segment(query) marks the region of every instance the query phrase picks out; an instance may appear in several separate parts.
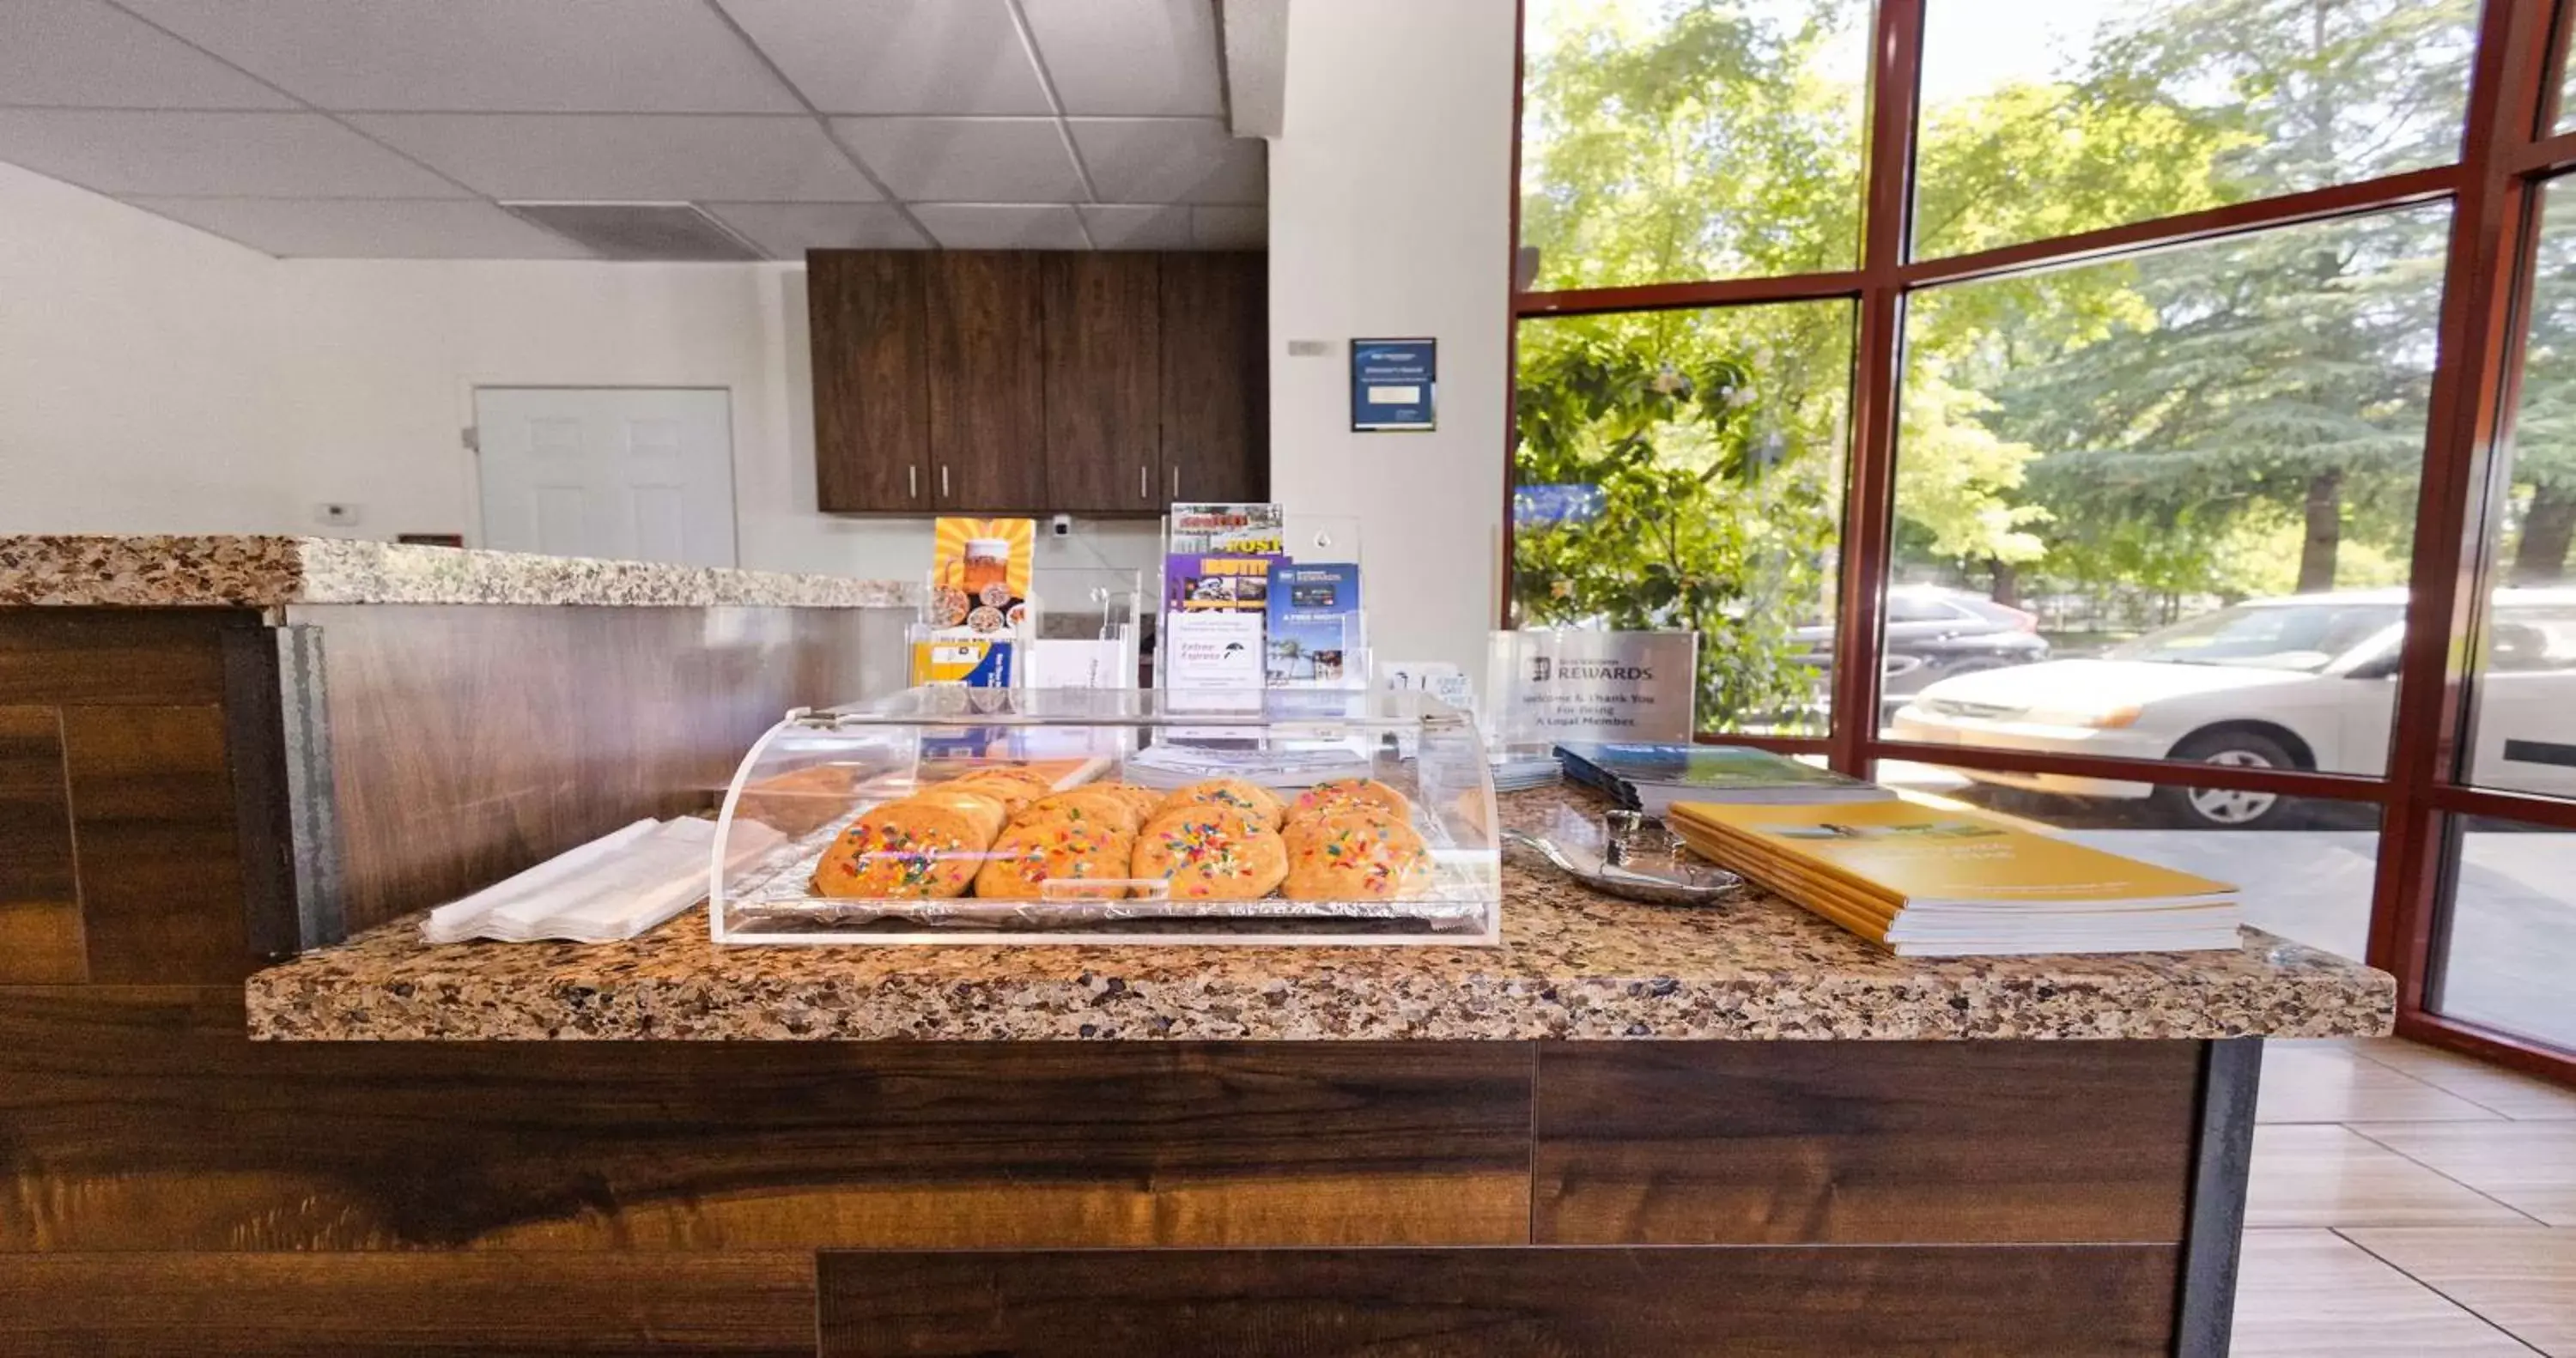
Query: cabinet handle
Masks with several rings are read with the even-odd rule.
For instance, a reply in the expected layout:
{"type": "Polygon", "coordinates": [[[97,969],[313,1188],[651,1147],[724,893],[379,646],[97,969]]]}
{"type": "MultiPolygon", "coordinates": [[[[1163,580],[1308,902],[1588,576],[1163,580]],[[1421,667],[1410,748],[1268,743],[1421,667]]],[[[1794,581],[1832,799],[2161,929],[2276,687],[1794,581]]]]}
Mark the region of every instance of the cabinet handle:
{"type": "Polygon", "coordinates": [[[948,464],[941,464],[939,469],[940,475],[940,495],[944,500],[950,496],[949,470],[948,464]]]}
{"type": "Polygon", "coordinates": [[[1180,493],[1181,477],[1181,468],[1176,464],[1169,469],[1170,498],[1177,500],[1180,493]]]}
{"type": "Polygon", "coordinates": [[[917,500],[919,496],[918,473],[918,464],[908,464],[907,469],[908,493],[909,497],[917,500]]]}
{"type": "Polygon", "coordinates": [[[1140,463],[1139,470],[1139,494],[1140,500],[1150,500],[1151,496],[1150,487],[1150,470],[1148,466],[1140,463]]]}

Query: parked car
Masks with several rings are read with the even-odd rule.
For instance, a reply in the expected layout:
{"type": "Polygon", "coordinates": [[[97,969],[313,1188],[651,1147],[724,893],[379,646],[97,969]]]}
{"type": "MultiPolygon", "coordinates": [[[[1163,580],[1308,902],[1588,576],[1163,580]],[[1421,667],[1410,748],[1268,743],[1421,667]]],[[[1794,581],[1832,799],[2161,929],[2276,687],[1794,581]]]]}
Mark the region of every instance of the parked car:
{"type": "MultiPolygon", "coordinates": [[[[1895,708],[1929,684],[1946,678],[2046,660],[2050,644],[2038,634],[2036,616],[1967,591],[1928,585],[1903,585],[1889,589],[1882,655],[1882,710],[1895,708]]],[[[1802,661],[1826,676],[1831,673],[1834,627],[1823,623],[1796,628],[1792,637],[1807,646],[1802,661]]]]}
{"type": "MultiPolygon", "coordinates": [[[[1942,680],[1923,688],[1893,719],[1895,738],[1927,744],[2377,774],[2387,761],[2405,603],[2404,590],[2312,594],[2250,601],[2193,618],[2112,648],[2098,659],[2057,660],[1942,680]]],[[[2480,783],[2558,794],[2576,793],[2576,589],[2516,589],[2494,594],[2474,748],[2480,783]]],[[[2059,774],[1963,769],[1978,782],[2091,798],[2155,800],[2180,824],[2210,829],[2278,826],[2290,813],[2290,799],[2274,794],[2178,787],[2059,774]]]]}

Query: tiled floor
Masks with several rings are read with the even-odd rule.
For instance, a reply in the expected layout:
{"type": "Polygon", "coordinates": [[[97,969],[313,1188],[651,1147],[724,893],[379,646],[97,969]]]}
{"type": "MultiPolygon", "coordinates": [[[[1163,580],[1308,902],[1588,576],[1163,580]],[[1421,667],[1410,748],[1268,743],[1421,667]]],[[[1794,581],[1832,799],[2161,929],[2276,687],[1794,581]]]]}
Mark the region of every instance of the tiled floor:
{"type": "Polygon", "coordinates": [[[2382,1040],[2267,1043],[2233,1349],[2237,1355],[2445,1355],[2576,1358],[2576,1092],[2414,1044],[2382,1040]]]}

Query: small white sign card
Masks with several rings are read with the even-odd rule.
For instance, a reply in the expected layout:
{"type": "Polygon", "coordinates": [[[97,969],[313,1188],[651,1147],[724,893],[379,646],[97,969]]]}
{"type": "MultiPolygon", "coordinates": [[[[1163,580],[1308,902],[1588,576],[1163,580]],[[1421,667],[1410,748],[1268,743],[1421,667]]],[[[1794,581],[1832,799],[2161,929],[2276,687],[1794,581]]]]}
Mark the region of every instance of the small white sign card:
{"type": "Polygon", "coordinates": [[[1697,632],[1566,630],[1498,631],[1492,634],[1488,686],[1491,738],[1500,746],[1550,745],[1567,740],[1639,743],[1690,743],[1695,731],[1697,632]]]}

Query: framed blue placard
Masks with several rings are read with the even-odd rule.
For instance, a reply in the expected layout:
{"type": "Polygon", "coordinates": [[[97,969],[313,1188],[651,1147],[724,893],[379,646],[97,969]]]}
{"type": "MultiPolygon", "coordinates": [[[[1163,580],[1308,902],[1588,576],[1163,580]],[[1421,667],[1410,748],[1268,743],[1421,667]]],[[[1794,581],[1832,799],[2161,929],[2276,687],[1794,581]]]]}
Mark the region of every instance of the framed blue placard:
{"type": "Polygon", "coordinates": [[[1428,338],[1407,339],[1353,339],[1351,346],[1352,380],[1352,428],[1355,432],[1426,431],[1435,429],[1436,340],[1428,338]]]}

